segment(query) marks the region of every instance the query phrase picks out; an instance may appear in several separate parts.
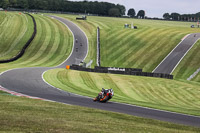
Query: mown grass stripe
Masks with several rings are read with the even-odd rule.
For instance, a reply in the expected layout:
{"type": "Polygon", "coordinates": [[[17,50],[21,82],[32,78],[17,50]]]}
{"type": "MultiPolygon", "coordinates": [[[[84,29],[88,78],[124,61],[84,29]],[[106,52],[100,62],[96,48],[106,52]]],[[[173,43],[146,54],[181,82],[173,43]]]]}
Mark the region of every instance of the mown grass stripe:
{"type": "MultiPolygon", "coordinates": [[[[151,48],[153,51],[155,46],[155,48],[158,47],[152,44],[148,45],[147,44],[146,51],[145,48],[144,48],[140,50],[134,54],[134,58],[131,58],[131,55],[129,59],[127,59],[130,66],[139,67],[144,68],[145,71],[150,71],[152,70],[145,69],[145,65],[146,66],[150,65],[146,63],[145,58],[149,58],[152,60],[155,59],[152,57],[160,57],[159,54],[159,53],[163,55],[163,54],[164,53],[160,52],[156,54],[152,54],[156,52],[152,51],[154,52],[151,52],[151,48]],[[142,66],[141,66],[139,62],[143,63],[142,66]],[[139,61],[137,57],[141,57],[139,59],[139,61]],[[131,62],[129,61],[132,60],[131,62]]],[[[169,51],[171,47],[170,47],[166,45],[163,46],[165,47],[169,50],[166,51],[169,51]]],[[[163,45],[161,46],[160,47],[162,50],[163,45]]],[[[159,50],[159,47],[158,48],[155,50],[159,50]]],[[[146,60],[150,61],[148,59],[146,60]]],[[[126,64],[127,66],[127,63],[126,64]]]]}
{"type": "MultiPolygon", "coordinates": [[[[141,59],[143,59],[143,56],[145,56],[147,52],[146,53],[147,49],[148,49],[148,53],[150,49],[148,48],[150,47],[155,47],[155,45],[154,44],[144,43],[145,41],[146,40],[141,40],[135,43],[135,47],[130,47],[127,52],[129,54],[125,55],[124,59],[126,59],[127,63],[125,61],[124,64],[125,66],[129,61],[129,64],[131,59],[134,64],[136,63],[137,60],[138,62],[138,57],[141,59]],[[145,45],[141,45],[143,44],[147,44],[145,45]]],[[[156,32],[153,33],[155,34],[150,34],[150,37],[148,38],[151,38],[155,36],[160,32],[158,31],[156,32]]],[[[124,53],[125,53],[125,51],[121,52],[124,53]]],[[[149,35],[145,35],[143,36],[147,36],[149,35]]],[[[130,66],[132,66],[131,63],[130,66]]]]}
{"type": "Polygon", "coordinates": [[[113,80],[117,85],[118,87],[119,85],[120,90],[126,94],[124,95],[128,95],[126,96],[134,100],[135,101],[144,101],[142,97],[137,92],[137,90],[129,79],[127,82],[127,79],[124,79],[124,76],[119,77],[116,75],[111,75],[113,80]]]}
{"type": "MultiPolygon", "coordinates": [[[[145,93],[142,93],[141,89],[142,90],[140,86],[139,88],[138,79],[137,80],[133,79],[129,79],[131,84],[132,84],[133,88],[133,91],[142,99],[144,99],[141,101],[145,102],[149,100],[147,96],[145,95],[143,94],[145,93]]],[[[128,89],[131,87],[127,88],[128,89]]],[[[126,80],[125,79],[125,81],[126,81],[126,80]]]]}
{"type": "Polygon", "coordinates": [[[94,90],[99,90],[95,83],[94,82],[92,77],[91,79],[91,75],[90,77],[89,73],[80,73],[80,77],[81,77],[84,83],[88,88],[88,90],[89,88],[92,93],[92,91],[97,92],[94,90]]]}
{"type": "Polygon", "coordinates": [[[170,99],[164,97],[166,96],[162,93],[164,92],[158,89],[153,88],[155,87],[151,87],[153,86],[149,84],[151,83],[147,83],[148,89],[150,93],[153,93],[151,94],[155,97],[157,97],[157,101],[162,104],[169,104],[173,105],[173,104],[170,100],[170,99]]]}
{"type": "Polygon", "coordinates": [[[21,27],[19,31],[20,32],[16,34],[19,36],[15,37],[12,37],[15,39],[13,40],[11,45],[9,45],[8,50],[2,55],[5,56],[7,55],[9,57],[5,57],[3,58],[8,58],[8,59],[10,58],[8,54],[14,55],[15,55],[20,51],[23,46],[24,45],[20,44],[20,41],[24,38],[26,31],[27,33],[28,27],[28,20],[25,15],[21,16],[23,15],[19,16],[21,17],[21,20],[19,25],[24,25],[26,26],[21,27]],[[12,51],[12,54],[11,53],[12,51]]]}
{"type": "Polygon", "coordinates": [[[5,29],[6,33],[7,34],[3,34],[1,42],[2,44],[1,55],[2,57],[2,53],[5,53],[8,49],[10,45],[13,41],[15,38],[15,37],[20,29],[20,25],[19,27],[21,21],[20,21],[18,16],[15,15],[13,18],[13,20],[11,20],[9,25],[11,25],[5,29]],[[14,27],[16,30],[15,29],[13,33],[13,31],[14,27]]]}
{"type": "MultiPolygon", "coordinates": [[[[191,107],[192,104],[186,100],[185,99],[185,98],[182,93],[182,95],[179,95],[179,89],[170,89],[173,94],[176,98],[175,101],[178,101],[181,105],[186,106],[190,105],[191,107]]],[[[181,92],[183,92],[182,90],[181,92]]]]}
{"type": "MultiPolygon", "coordinates": [[[[175,44],[170,46],[166,45],[163,45],[167,42],[161,42],[162,45],[158,46],[161,48],[155,49],[157,50],[153,52],[158,54],[155,54],[158,56],[153,56],[149,61],[148,65],[146,65],[143,67],[144,71],[148,71],[147,70],[151,72],[152,71],[156,68],[156,67],[163,59],[164,58],[165,58],[170,51],[179,43],[177,42],[179,42],[181,41],[176,39],[179,38],[181,38],[179,34],[172,34],[171,37],[172,38],[168,40],[170,41],[166,40],[168,43],[169,44],[175,44]],[[166,55],[162,54],[164,53],[166,52],[166,54],[166,55]],[[167,52],[165,51],[169,51],[167,52]],[[155,62],[156,61],[158,62],[155,62]]],[[[145,64],[145,61],[144,62],[145,64]]]]}
{"type": "Polygon", "coordinates": [[[45,34],[46,32],[45,36],[43,33],[42,35],[42,39],[44,39],[43,43],[39,44],[41,45],[40,49],[38,49],[34,56],[30,59],[28,60],[34,62],[34,63],[32,64],[37,63],[40,61],[41,55],[42,57],[45,53],[46,54],[47,51],[45,50],[49,47],[50,39],[51,41],[52,32],[51,34],[52,29],[48,22],[43,18],[42,20],[44,25],[43,25],[45,28],[45,34]]]}
{"type": "MultiPolygon", "coordinates": [[[[90,91],[92,90],[90,89],[84,84],[83,85],[84,81],[80,78],[80,73],[77,73],[73,71],[71,71],[67,73],[68,74],[64,76],[67,76],[67,83],[66,80],[64,83],[68,86],[72,88],[73,88],[73,92],[77,92],[75,93],[80,92],[84,94],[82,95],[86,95],[89,94],[90,96],[95,95],[96,95],[94,91],[90,91]],[[91,93],[88,93],[89,92],[91,93]]],[[[61,81],[62,83],[66,78],[63,78],[63,75],[61,79],[60,77],[61,81]]],[[[60,73],[63,74],[65,73],[60,73]]]]}
{"type": "Polygon", "coordinates": [[[176,97],[172,94],[174,93],[171,93],[168,89],[166,85],[162,86],[164,85],[159,84],[158,86],[159,86],[160,89],[161,87],[162,95],[166,95],[166,99],[168,99],[172,102],[169,103],[174,106],[178,106],[178,103],[175,101],[176,97]]]}
{"type": "Polygon", "coordinates": [[[8,13],[7,15],[4,22],[1,24],[1,29],[0,36],[1,38],[3,34],[4,36],[7,35],[7,30],[8,32],[10,27],[9,26],[13,19],[14,14],[13,14],[9,16],[8,17],[8,13]]]}
{"type": "MultiPolygon", "coordinates": [[[[116,48],[115,45],[111,45],[111,49],[113,46],[113,50],[109,52],[107,51],[109,51],[109,47],[108,47],[105,49],[103,49],[103,53],[105,51],[108,53],[106,54],[102,54],[104,53],[101,54],[106,55],[102,57],[102,61],[103,60],[106,58],[107,61],[111,61],[109,60],[113,61],[113,57],[114,58],[118,56],[115,56],[116,55],[114,54],[118,52],[116,50],[120,51],[122,49],[118,48],[121,47],[123,50],[123,48],[127,48],[127,50],[129,46],[127,46],[127,44],[122,42],[120,44],[119,42],[121,41],[118,41],[117,45],[116,43],[116,48]],[[114,51],[116,52],[112,52],[113,51],[114,51]]],[[[143,33],[138,35],[142,36],[149,33],[149,31],[145,31],[147,32],[141,32],[143,33]]],[[[131,43],[131,40],[128,44],[132,45],[135,43],[131,43]]],[[[121,54],[122,53],[119,53],[118,57],[122,57],[121,54]]],[[[133,40],[137,40],[136,38],[138,37],[133,37],[133,40]]],[[[136,45],[140,47],[142,46],[138,45],[136,45]]],[[[139,43],[137,41],[135,42],[139,43]]],[[[108,64],[107,66],[109,66],[108,64]]]]}
{"type": "MultiPolygon", "coordinates": [[[[111,33],[110,33],[103,37],[104,38],[108,41],[108,40],[112,40],[106,45],[111,46],[106,48],[113,48],[113,51],[116,46],[117,48],[119,44],[120,46],[119,40],[127,40],[131,41],[129,40],[135,40],[128,37],[133,36],[135,38],[140,37],[146,34],[146,35],[150,33],[147,32],[152,32],[147,30],[148,29],[137,31],[135,31],[131,29],[123,29],[121,30],[116,31],[110,30],[113,32],[111,33]],[[114,33],[114,36],[112,36],[112,33],[114,33]],[[116,45],[112,45],[114,44],[116,43],[116,45]],[[122,36],[123,35],[125,36],[122,36]],[[110,36],[112,37],[109,37],[110,36]],[[117,38],[119,39],[116,39],[117,38]]],[[[126,45],[125,43],[124,45],[126,45]]]]}
{"type": "MultiPolygon", "coordinates": [[[[145,63],[149,61],[149,60],[153,60],[155,58],[159,56],[159,54],[163,54],[161,53],[161,49],[165,49],[167,52],[169,47],[167,46],[169,45],[163,45],[165,42],[162,43],[158,41],[161,39],[157,38],[156,40],[152,42],[152,45],[151,42],[147,48],[143,48],[146,49],[138,56],[140,57],[144,60],[137,60],[136,64],[137,63],[138,64],[137,67],[140,68],[144,68],[145,70],[145,66],[147,66],[151,64],[146,65],[148,64],[145,63]],[[147,52],[145,51],[148,51],[148,53],[157,53],[155,54],[149,54],[152,56],[148,56],[147,52]],[[161,45],[156,45],[156,46],[155,48],[154,44],[157,44],[156,43],[161,45]]],[[[177,33],[173,33],[175,34],[172,36],[176,37],[177,33]]],[[[170,32],[166,32],[166,34],[168,33],[170,32]]],[[[176,44],[175,42],[174,44],[176,44]]]]}
{"type": "MultiPolygon", "coordinates": [[[[33,61],[36,57],[34,56],[40,56],[40,54],[38,54],[42,47],[45,40],[46,32],[46,26],[40,17],[37,16],[36,19],[37,27],[37,31],[38,31],[35,38],[31,44],[31,47],[28,48],[27,55],[26,54],[25,61],[24,60],[23,64],[28,64],[32,62],[33,62],[33,61]],[[29,51],[34,51],[32,52],[28,52],[29,51]]],[[[36,63],[35,61],[34,63],[36,63]]]]}
{"type": "Polygon", "coordinates": [[[51,59],[51,60],[55,60],[56,61],[55,64],[59,64],[63,62],[70,54],[72,49],[73,42],[72,35],[67,28],[67,27],[58,21],[55,20],[55,22],[57,25],[59,29],[59,31],[58,31],[60,36],[59,39],[59,45],[56,51],[54,52],[56,53],[60,56],[57,56],[57,57],[53,55],[51,59]]]}
{"type": "Polygon", "coordinates": [[[43,45],[47,46],[45,47],[47,48],[43,49],[43,53],[39,56],[39,58],[34,61],[37,61],[38,63],[38,65],[45,64],[45,62],[51,61],[49,59],[51,58],[57,49],[58,48],[59,40],[55,37],[60,37],[58,33],[57,35],[58,31],[55,30],[59,28],[51,22],[53,21],[49,21],[49,19],[44,18],[47,23],[48,23],[49,27],[46,27],[52,30],[48,31],[49,35],[47,36],[50,36],[44,39],[50,40],[44,44],[43,45]]]}

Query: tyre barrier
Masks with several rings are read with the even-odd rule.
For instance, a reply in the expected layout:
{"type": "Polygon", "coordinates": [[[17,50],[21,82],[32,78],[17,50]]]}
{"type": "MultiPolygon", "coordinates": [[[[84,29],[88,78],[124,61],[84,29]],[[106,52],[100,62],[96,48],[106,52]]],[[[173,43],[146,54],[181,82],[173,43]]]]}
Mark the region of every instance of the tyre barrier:
{"type": "Polygon", "coordinates": [[[24,13],[30,16],[32,18],[34,26],[34,30],[31,37],[26,43],[22,49],[16,56],[11,58],[12,59],[0,60],[0,63],[7,63],[15,61],[23,56],[27,48],[35,37],[35,36],[37,32],[36,26],[36,22],[33,16],[27,13],[24,13]]]}
{"type": "Polygon", "coordinates": [[[160,73],[143,72],[142,73],[142,69],[130,68],[124,68],[102,67],[95,66],[95,68],[93,69],[89,68],[85,68],[81,66],[76,65],[72,65],[71,67],[70,65],[70,69],[74,70],[83,71],[91,72],[104,73],[118,74],[129,75],[140,76],[153,77],[164,78],[169,79],[173,79],[173,75],[160,73]]]}

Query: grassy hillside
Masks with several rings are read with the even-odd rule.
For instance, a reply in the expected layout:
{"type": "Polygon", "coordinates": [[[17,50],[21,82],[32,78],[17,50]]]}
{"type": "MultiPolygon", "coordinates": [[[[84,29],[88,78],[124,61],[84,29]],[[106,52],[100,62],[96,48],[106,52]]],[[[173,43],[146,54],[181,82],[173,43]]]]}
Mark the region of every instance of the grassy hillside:
{"type": "MultiPolygon", "coordinates": [[[[145,72],[146,71],[152,71],[171,50],[178,44],[185,35],[189,33],[198,32],[198,29],[191,29],[190,27],[191,23],[185,22],[177,22],[157,21],[151,20],[129,19],[118,18],[100,17],[95,17],[89,16],[87,21],[75,21],[75,15],[73,21],[74,21],[80,25],[87,28],[90,26],[85,26],[87,22],[87,24],[91,26],[89,30],[91,33],[91,30],[96,31],[96,27],[99,26],[101,30],[101,45],[102,65],[105,66],[129,67],[143,68],[145,72]],[[133,24],[139,28],[137,30],[129,29],[124,29],[124,24],[126,23],[133,24]]],[[[71,18],[73,16],[68,16],[71,18]]]]}
{"type": "Polygon", "coordinates": [[[5,21],[6,15],[6,14],[0,11],[0,25],[5,21]]]}
{"type": "MultiPolygon", "coordinates": [[[[31,44],[26,51],[23,57],[16,61],[11,63],[1,64],[0,65],[0,72],[10,69],[15,68],[21,67],[42,66],[53,66],[58,65],[64,61],[68,57],[71,52],[73,43],[73,40],[71,32],[69,31],[67,27],[58,21],[45,16],[39,15],[32,15],[35,17],[37,25],[37,33],[35,38],[32,42],[31,44]]],[[[15,13],[9,13],[12,15],[15,13]]],[[[3,50],[1,49],[0,49],[1,52],[3,50]]]]}
{"type": "MultiPolygon", "coordinates": [[[[89,38],[90,46],[89,59],[96,60],[96,54],[93,52],[96,51],[96,28],[99,26],[101,30],[101,62],[103,66],[128,67],[139,68],[143,68],[144,71],[152,72],[155,68],[168,54],[181,40],[184,36],[190,33],[195,33],[200,32],[198,28],[190,28],[190,24],[196,24],[192,22],[175,22],[167,21],[147,20],[119,18],[101,17],[89,16],[87,21],[77,21],[74,19],[78,16],[70,15],[59,15],[69,19],[81,27],[86,33],[89,38]],[[124,23],[133,24],[139,28],[137,29],[124,29],[124,23]]],[[[175,72],[173,73],[177,79],[187,79],[190,74],[195,72],[197,67],[199,67],[199,63],[195,61],[199,59],[197,53],[199,46],[192,48],[193,54],[188,55],[191,57],[186,58],[179,66],[175,72]],[[196,63],[192,66],[189,62],[196,63]],[[191,65],[185,65],[189,64],[191,65]]],[[[93,66],[97,65],[94,62],[93,66]]]]}
{"type": "Polygon", "coordinates": [[[184,126],[153,120],[135,117],[133,116],[117,113],[108,112],[94,109],[85,108],[81,107],[50,102],[46,102],[38,100],[23,98],[13,96],[9,96],[9,95],[0,91],[0,104],[1,108],[0,113],[1,113],[0,118],[0,132],[45,132],[52,133],[63,132],[61,133],[68,132],[111,132],[115,133],[120,132],[150,132],[157,133],[155,132],[176,133],[181,132],[183,133],[200,132],[199,128],[184,126]]]}
{"type": "Polygon", "coordinates": [[[9,59],[18,54],[19,52],[31,36],[33,32],[33,22],[30,16],[24,14],[20,14],[17,12],[13,13],[7,12],[0,12],[0,30],[1,28],[0,37],[0,60],[9,59]]]}
{"type": "Polygon", "coordinates": [[[54,69],[56,70],[51,70],[45,73],[44,76],[45,80],[50,83],[54,86],[62,89],[66,91],[78,94],[87,96],[94,97],[100,92],[101,88],[114,88],[115,95],[112,100],[113,101],[121,102],[126,103],[155,108],[159,109],[172,111],[200,116],[200,101],[199,103],[200,95],[200,83],[194,83],[178,81],[170,80],[155,78],[150,78],[133,76],[121,75],[110,74],[94,73],[83,72],[70,70],[60,69],[54,69]]]}
{"type": "MultiPolygon", "coordinates": [[[[88,17],[88,21],[75,21],[76,16],[68,15],[59,15],[71,20],[81,27],[86,33],[89,39],[90,49],[87,60],[91,59],[96,60],[96,27],[100,26],[101,30],[102,58],[102,65],[107,66],[134,67],[142,68],[146,71],[152,71],[155,67],[180,41],[187,33],[198,32],[198,29],[192,29],[188,27],[193,23],[172,22],[144,20],[95,17],[88,17]],[[133,23],[140,28],[136,30],[126,29],[123,28],[124,23],[133,23]]],[[[1,108],[0,122],[2,126],[0,126],[0,131],[14,132],[14,131],[33,132],[66,132],[64,131],[77,132],[84,131],[86,132],[103,131],[99,126],[103,126],[106,132],[130,132],[134,131],[138,132],[142,131],[151,132],[198,132],[198,129],[180,126],[146,119],[138,118],[131,116],[72,106],[63,106],[63,104],[52,103],[22,98],[11,97],[6,94],[0,94],[1,108]],[[106,121],[109,126],[102,124],[102,121],[106,121]]],[[[114,101],[127,103],[167,110],[196,115],[200,115],[199,91],[200,93],[199,83],[182,81],[177,81],[161,79],[129,76],[100,74],[94,73],[89,73],[74,71],[67,71],[63,69],[56,69],[45,73],[46,80],[55,86],[68,91],[86,96],[86,90],[88,96],[95,97],[102,87],[108,88],[112,87],[115,91],[115,96],[112,100],[114,101]]],[[[36,37],[33,41],[23,57],[15,62],[4,64],[0,64],[0,72],[10,69],[19,67],[54,66],[59,64],[65,60],[70,54],[72,47],[72,36],[69,30],[61,23],[54,19],[40,15],[34,15],[37,25],[37,33],[36,37]]],[[[6,16],[0,18],[0,23],[3,24],[6,20],[6,16]]],[[[12,12],[7,14],[13,15],[12,12]]],[[[5,49],[0,49],[1,52],[5,49]]]]}

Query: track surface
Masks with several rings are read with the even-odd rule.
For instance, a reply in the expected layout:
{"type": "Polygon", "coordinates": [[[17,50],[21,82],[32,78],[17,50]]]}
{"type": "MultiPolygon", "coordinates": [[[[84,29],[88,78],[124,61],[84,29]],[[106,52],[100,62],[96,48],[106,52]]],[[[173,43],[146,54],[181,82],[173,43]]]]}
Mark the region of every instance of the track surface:
{"type": "Polygon", "coordinates": [[[56,67],[50,68],[46,67],[34,68],[30,68],[16,69],[5,72],[0,75],[0,85],[5,88],[16,92],[31,96],[45,99],[63,103],[76,105],[88,107],[100,109],[117,112],[124,113],[136,116],[155,119],[165,121],[171,122],[179,124],[189,125],[193,126],[200,127],[200,117],[191,116],[187,115],[152,109],[141,107],[136,106],[110,102],[103,104],[104,103],[93,102],[91,98],[80,96],[59,90],[45,83],[42,78],[42,73],[50,69],[58,68],[62,68],[66,65],[70,65],[75,63],[78,64],[76,58],[83,60],[87,54],[88,45],[86,36],[78,27],[71,22],[67,20],[58,17],[52,16],[65,24],[70,28],[74,35],[74,38],[79,40],[74,42],[74,48],[72,53],[70,57],[62,64],[56,67]]]}
{"type": "Polygon", "coordinates": [[[169,74],[173,73],[173,72],[183,58],[192,47],[200,38],[200,33],[193,33],[195,34],[191,34],[186,37],[183,41],[179,43],[175,49],[173,49],[171,53],[159,64],[153,72],[156,73],[162,73],[169,74]]]}

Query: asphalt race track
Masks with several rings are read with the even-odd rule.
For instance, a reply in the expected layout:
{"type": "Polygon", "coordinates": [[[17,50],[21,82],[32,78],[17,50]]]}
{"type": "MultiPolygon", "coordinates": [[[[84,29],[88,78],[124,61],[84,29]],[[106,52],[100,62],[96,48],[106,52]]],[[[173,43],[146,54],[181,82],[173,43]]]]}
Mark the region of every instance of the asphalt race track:
{"type": "Polygon", "coordinates": [[[193,33],[195,34],[191,34],[187,36],[184,40],[179,43],[176,48],[172,50],[169,54],[156,68],[153,72],[156,73],[162,73],[169,74],[173,73],[173,72],[183,58],[192,47],[200,38],[200,33],[193,33]]]}
{"type": "Polygon", "coordinates": [[[87,56],[88,45],[88,41],[85,35],[76,25],[69,21],[55,16],[50,16],[58,20],[68,26],[74,35],[74,39],[78,41],[74,41],[74,46],[73,51],[69,58],[62,64],[56,67],[48,68],[49,67],[32,68],[28,68],[16,69],[4,72],[0,76],[0,84],[3,88],[20,93],[31,96],[58,102],[94,108],[111,111],[129,114],[132,115],[142,117],[154,119],[180,124],[189,125],[193,126],[200,127],[200,117],[193,116],[175,113],[164,111],[153,109],[131,105],[124,104],[111,102],[105,103],[101,103],[95,102],[90,98],[85,97],[69,93],[55,88],[51,86],[44,82],[42,78],[42,74],[46,71],[50,69],[59,68],[65,68],[66,65],[79,64],[77,61],[82,60],[87,56]]]}

